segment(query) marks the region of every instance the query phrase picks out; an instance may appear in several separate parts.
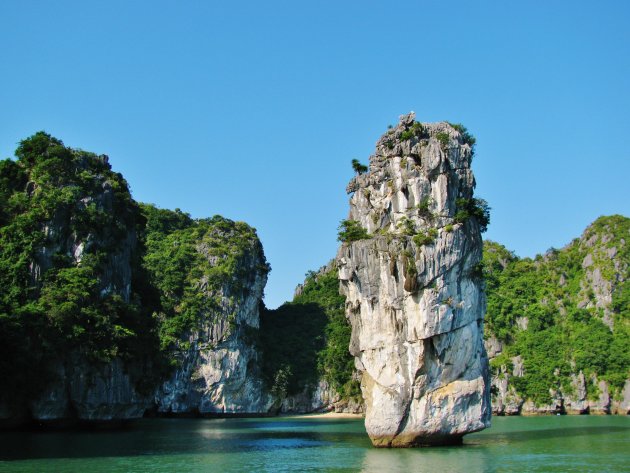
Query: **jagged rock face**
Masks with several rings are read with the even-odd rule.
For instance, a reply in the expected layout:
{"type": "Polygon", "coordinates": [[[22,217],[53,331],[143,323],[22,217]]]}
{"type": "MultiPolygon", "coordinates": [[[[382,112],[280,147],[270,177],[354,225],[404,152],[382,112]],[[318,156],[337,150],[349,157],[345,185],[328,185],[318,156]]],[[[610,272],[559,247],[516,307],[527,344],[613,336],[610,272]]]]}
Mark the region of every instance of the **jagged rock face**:
{"type": "Polygon", "coordinates": [[[326,381],[322,379],[318,383],[315,390],[307,389],[302,393],[284,398],[280,407],[279,412],[283,414],[296,414],[318,412],[329,412],[344,413],[361,414],[365,412],[365,407],[363,403],[356,399],[348,399],[343,397],[326,381]]]}
{"type": "Polygon", "coordinates": [[[150,332],[150,316],[138,309],[139,294],[132,287],[132,275],[135,258],[138,254],[137,226],[141,221],[137,207],[122,176],[112,171],[107,157],[65,147],[61,141],[40,132],[21,142],[16,153],[17,161],[0,161],[3,176],[0,194],[22,202],[20,206],[2,206],[2,262],[0,276],[8,296],[0,303],[3,323],[0,331],[3,345],[12,344],[12,349],[3,355],[3,384],[0,388],[0,419],[73,420],[121,420],[142,415],[150,400],[136,389],[139,379],[130,374],[143,371],[147,364],[144,339],[135,329],[146,324],[150,332]],[[136,345],[126,343],[128,337],[135,337],[136,345]]]}
{"type": "Polygon", "coordinates": [[[75,418],[82,421],[111,421],[141,418],[150,404],[150,397],[138,394],[134,382],[121,361],[116,359],[109,363],[98,366],[87,364],[76,357],[73,361],[57,367],[56,382],[51,384],[42,396],[31,404],[30,408],[33,418],[39,421],[54,421],[75,418]]]}
{"type": "Polygon", "coordinates": [[[595,414],[628,413],[630,398],[626,348],[627,344],[627,286],[629,266],[628,253],[629,219],[616,215],[599,218],[588,227],[581,236],[562,249],[549,251],[532,259],[519,259],[499,244],[486,242],[486,261],[489,305],[486,329],[486,348],[492,363],[492,408],[495,415],[595,414]],[[535,359],[545,348],[540,341],[552,336],[559,326],[563,334],[543,359],[535,359]],[[522,286],[531,294],[527,304],[513,296],[522,286]],[[522,344],[523,338],[543,331],[546,336],[530,344],[522,344]],[[535,315],[547,311],[547,323],[541,327],[535,315]],[[496,301],[508,301],[512,309],[508,311],[496,301]],[[527,283],[517,279],[522,274],[533,276],[527,283]],[[540,376],[545,369],[553,372],[553,378],[540,376]],[[526,309],[528,315],[524,316],[521,311],[526,309]],[[597,364],[592,361],[605,360],[597,364]]]}
{"type": "Polygon", "coordinates": [[[366,429],[375,446],[406,446],[458,442],[464,434],[490,426],[490,396],[487,358],[483,343],[483,318],[485,301],[481,282],[474,273],[482,253],[479,223],[475,218],[454,219],[462,199],[471,200],[475,182],[470,166],[472,150],[461,132],[446,123],[414,125],[414,114],[401,117],[401,122],[378,141],[375,154],[370,157],[369,172],[356,176],[348,186],[351,197],[349,219],[356,221],[371,234],[371,238],[343,243],[337,258],[342,293],[346,296],[346,313],[352,325],[351,352],[362,375],[362,390],[366,405],[366,429]]]}
{"type": "MultiPolygon", "coordinates": [[[[200,297],[218,300],[216,308],[203,314],[196,328],[185,335],[186,343],[172,354],[180,363],[170,378],[160,388],[155,396],[158,412],[173,414],[195,413],[206,414],[238,414],[267,412],[271,405],[271,398],[264,390],[262,379],[259,371],[258,354],[252,340],[253,331],[258,330],[260,322],[259,308],[267,278],[268,268],[260,242],[256,239],[249,242],[239,258],[233,275],[216,292],[203,277],[198,285],[200,297]]],[[[224,259],[213,253],[201,242],[196,248],[211,268],[224,259]]],[[[231,235],[224,235],[227,242],[231,235]]]]}
{"type": "MultiPolygon", "coordinates": [[[[150,396],[140,394],[136,387],[137,378],[133,379],[129,372],[141,370],[142,360],[125,364],[119,357],[104,363],[86,361],[77,351],[63,356],[55,363],[53,379],[38,398],[30,403],[29,408],[32,418],[38,421],[78,420],[83,421],[114,421],[140,418],[151,404],[150,396]]],[[[113,241],[118,241],[113,250],[106,253],[98,278],[100,296],[117,295],[126,303],[130,303],[132,288],[132,259],[137,251],[137,235],[134,227],[126,222],[127,218],[119,218],[127,225],[124,235],[116,236],[112,227],[93,231],[83,238],[68,230],[68,222],[75,216],[62,208],[43,228],[47,243],[38,250],[29,268],[34,285],[40,285],[43,274],[54,266],[54,258],[64,255],[71,257],[76,265],[80,265],[87,252],[101,248],[113,241]]],[[[80,198],[77,213],[92,205],[102,212],[113,213],[116,201],[110,182],[101,178],[95,193],[80,198]]],[[[97,158],[107,163],[107,156],[97,158]]]]}

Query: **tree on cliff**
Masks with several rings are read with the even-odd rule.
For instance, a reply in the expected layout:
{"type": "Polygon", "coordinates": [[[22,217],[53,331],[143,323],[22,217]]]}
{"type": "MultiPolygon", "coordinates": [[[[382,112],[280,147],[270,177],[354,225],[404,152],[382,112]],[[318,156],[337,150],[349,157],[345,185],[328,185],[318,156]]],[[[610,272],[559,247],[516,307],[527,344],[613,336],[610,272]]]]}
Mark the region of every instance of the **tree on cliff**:
{"type": "Polygon", "coordinates": [[[351,160],[352,167],[355,172],[360,175],[368,171],[368,167],[360,163],[358,159],[357,160],[356,158],[351,160]]]}
{"type": "Polygon", "coordinates": [[[133,270],[141,250],[135,239],[137,229],[144,221],[123,177],[112,170],[106,157],[67,147],[59,140],[44,132],[39,132],[20,142],[16,152],[17,160],[0,160],[0,287],[0,377],[4,380],[0,397],[29,400],[47,382],[52,365],[73,354],[90,363],[103,363],[115,358],[155,358],[153,350],[157,348],[157,338],[153,332],[155,323],[144,297],[137,289],[136,281],[125,276],[128,266],[133,270]]]}

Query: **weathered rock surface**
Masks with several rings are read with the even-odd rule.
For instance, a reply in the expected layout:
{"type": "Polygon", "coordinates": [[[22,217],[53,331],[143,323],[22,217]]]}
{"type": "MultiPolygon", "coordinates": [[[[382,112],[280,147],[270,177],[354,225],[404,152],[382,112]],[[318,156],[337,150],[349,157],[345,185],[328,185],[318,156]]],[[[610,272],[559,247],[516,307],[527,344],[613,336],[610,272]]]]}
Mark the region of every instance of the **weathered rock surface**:
{"type": "Polygon", "coordinates": [[[355,221],[370,233],[370,238],[344,243],[337,256],[342,291],[346,297],[346,313],[352,325],[351,352],[362,375],[362,390],[366,405],[366,429],[374,445],[394,447],[458,442],[464,434],[490,426],[490,385],[487,356],[483,343],[483,318],[485,301],[481,283],[475,273],[482,251],[479,222],[474,217],[456,220],[455,216],[464,201],[471,202],[475,181],[470,167],[472,149],[464,134],[447,123],[414,125],[414,114],[408,114],[378,141],[375,154],[370,157],[369,172],[356,176],[347,187],[351,194],[349,220],[355,221]]]}
{"type": "Polygon", "coordinates": [[[19,162],[1,161],[0,200],[12,195],[23,204],[8,213],[1,209],[0,222],[3,232],[3,261],[1,281],[20,281],[11,288],[12,299],[2,300],[0,336],[14,360],[0,366],[11,378],[0,384],[0,426],[11,427],[33,420],[52,424],[116,421],[142,417],[148,408],[163,413],[183,413],[222,414],[267,412],[270,402],[260,379],[255,340],[259,322],[259,306],[269,269],[255,231],[245,224],[217,217],[197,221],[178,210],[173,212],[140,205],[132,199],[125,179],[111,170],[107,157],[65,147],[62,142],[41,132],[19,144],[19,162]],[[168,380],[165,364],[176,360],[177,366],[168,380]],[[165,351],[172,348],[170,360],[166,360],[165,351]],[[25,310],[15,310],[28,301],[25,310]]]}
{"type": "Polygon", "coordinates": [[[134,381],[126,371],[122,362],[117,359],[109,363],[100,365],[88,364],[75,357],[74,360],[58,365],[55,381],[49,385],[42,396],[30,404],[30,410],[33,418],[38,421],[48,421],[52,422],[67,419],[85,421],[116,421],[134,419],[142,417],[152,401],[148,395],[141,395],[137,392],[134,381]]]}
{"type": "Polygon", "coordinates": [[[487,253],[486,269],[490,271],[488,297],[490,302],[487,318],[485,346],[492,363],[492,410],[495,415],[604,414],[628,414],[630,404],[630,379],[626,378],[625,385],[619,385],[619,376],[630,376],[630,367],[624,347],[627,343],[627,284],[630,268],[628,257],[629,219],[616,215],[599,218],[588,227],[581,236],[562,249],[553,249],[533,259],[520,259],[496,243],[486,242],[487,253]],[[501,317],[506,317],[505,308],[496,304],[496,299],[510,300],[513,312],[517,313],[523,305],[522,301],[512,301],[508,287],[522,287],[511,279],[525,273],[528,264],[527,274],[535,273],[539,286],[526,288],[534,295],[527,304],[533,314],[546,310],[554,316],[546,322],[552,327],[561,326],[567,341],[564,346],[556,346],[557,356],[550,356],[548,366],[554,368],[553,377],[542,384],[532,370],[539,368],[542,360],[532,361],[540,345],[534,346],[533,351],[522,353],[518,343],[519,337],[541,330],[539,321],[532,329],[527,316],[515,316],[508,327],[501,327],[501,317]],[[538,383],[537,391],[527,386],[528,381],[538,383]],[[495,316],[499,321],[496,334],[492,323],[495,316]],[[538,394],[537,402],[526,393],[538,394]],[[581,338],[586,338],[591,345],[584,345],[581,338]],[[503,333],[503,340],[499,340],[497,333],[503,333]],[[575,360],[582,356],[579,367],[575,360]],[[605,360],[593,365],[592,360],[605,360]],[[611,368],[619,371],[611,376],[611,368]],[[498,278],[497,274],[508,276],[498,278]]]}
{"type": "MultiPolygon", "coordinates": [[[[198,289],[200,297],[217,301],[213,309],[203,313],[195,329],[186,333],[183,342],[172,356],[180,362],[173,374],[158,390],[155,397],[158,412],[168,414],[251,414],[267,412],[272,404],[271,397],[265,392],[258,364],[258,355],[251,335],[259,328],[260,322],[259,308],[269,269],[260,242],[257,238],[249,241],[245,248],[240,249],[234,272],[218,290],[203,280],[199,282],[198,289]]],[[[204,258],[210,268],[223,261],[228,255],[218,256],[201,242],[197,246],[197,250],[204,258]]],[[[218,236],[228,242],[237,230],[218,236]]]]}
{"type": "Polygon", "coordinates": [[[314,392],[308,389],[298,395],[286,397],[282,402],[279,412],[285,414],[294,414],[320,412],[331,412],[342,413],[361,414],[365,412],[365,404],[359,400],[344,398],[324,380],[320,380],[314,392]]]}
{"type": "MultiPolygon", "coordinates": [[[[135,223],[137,216],[137,207],[129,202],[129,194],[122,177],[111,172],[107,157],[68,149],[65,160],[73,163],[74,168],[58,174],[59,181],[68,180],[64,190],[77,189],[75,181],[80,173],[90,176],[92,185],[78,194],[70,204],[54,209],[49,218],[40,222],[41,245],[34,249],[28,268],[32,287],[37,288],[37,294],[45,288],[46,273],[60,269],[59,261],[66,261],[62,267],[77,268],[98,253],[101,261],[98,265],[96,293],[102,298],[113,296],[128,305],[132,300],[132,263],[137,251],[137,237],[135,223]],[[86,231],[76,223],[91,213],[111,216],[111,224],[95,226],[86,231]]],[[[123,361],[119,356],[111,356],[108,361],[97,361],[86,355],[86,347],[78,346],[66,351],[50,354],[50,359],[43,360],[52,365],[49,382],[38,397],[32,399],[16,398],[9,393],[5,396],[10,400],[0,411],[0,421],[18,417],[22,421],[117,421],[141,417],[152,400],[148,396],[140,394],[135,386],[141,376],[132,377],[131,372],[141,373],[147,360],[123,361]]],[[[51,183],[34,181],[28,183],[25,192],[32,196],[51,183]]],[[[75,299],[68,298],[68,304],[74,304],[78,316],[80,305],[75,299]]],[[[75,326],[76,331],[86,331],[83,327],[75,326]]],[[[84,286],[85,294],[90,290],[84,286]]]]}

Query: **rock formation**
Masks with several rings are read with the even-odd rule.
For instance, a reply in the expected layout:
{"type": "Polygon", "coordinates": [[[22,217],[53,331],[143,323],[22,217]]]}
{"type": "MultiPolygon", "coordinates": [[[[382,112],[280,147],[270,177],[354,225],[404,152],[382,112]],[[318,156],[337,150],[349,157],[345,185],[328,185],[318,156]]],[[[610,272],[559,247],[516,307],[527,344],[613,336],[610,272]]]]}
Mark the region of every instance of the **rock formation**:
{"type": "Polygon", "coordinates": [[[251,228],[246,225],[215,217],[206,231],[198,240],[195,246],[205,273],[193,285],[198,296],[208,303],[194,326],[185,332],[170,356],[179,362],[174,372],[158,391],[155,398],[158,412],[172,414],[232,414],[265,413],[271,405],[270,396],[265,392],[258,364],[259,355],[253,342],[253,333],[258,330],[260,323],[259,308],[269,269],[260,242],[251,228]],[[214,284],[207,275],[223,264],[230,272],[214,284]],[[233,263],[226,266],[227,259],[232,259],[233,263]]]}
{"type": "Polygon", "coordinates": [[[149,313],[138,308],[139,295],[133,285],[133,270],[138,258],[137,224],[141,219],[137,205],[132,201],[126,183],[120,174],[112,172],[107,157],[65,147],[60,141],[41,132],[20,143],[17,162],[6,160],[0,163],[2,185],[0,190],[7,203],[3,208],[0,277],[5,290],[0,307],[0,344],[8,351],[3,354],[2,374],[6,376],[0,389],[0,417],[9,425],[29,417],[37,421],[110,421],[141,417],[150,402],[150,397],[140,389],[142,375],[151,365],[152,321],[149,313]]]}
{"type": "Polygon", "coordinates": [[[0,425],[9,427],[30,421],[50,423],[119,421],[142,417],[148,409],[167,414],[225,414],[266,412],[271,403],[258,373],[257,332],[259,325],[259,307],[269,268],[254,228],[219,217],[195,220],[180,211],[162,210],[135,202],[123,177],[111,170],[107,157],[65,147],[61,141],[41,132],[21,142],[16,154],[19,160],[0,160],[0,284],[6,287],[0,300],[0,377],[0,425]]]}
{"type": "Polygon", "coordinates": [[[496,242],[485,241],[484,262],[487,286],[488,308],[486,316],[486,346],[492,366],[492,407],[494,415],[589,414],[630,414],[630,359],[627,348],[630,342],[628,298],[630,294],[630,245],[630,219],[619,215],[597,218],[581,236],[562,249],[552,249],[534,258],[519,258],[496,242]]]}
{"type": "Polygon", "coordinates": [[[490,425],[490,389],[487,358],[483,343],[483,320],[485,301],[478,272],[482,253],[480,227],[488,224],[487,208],[472,196],[475,183],[470,167],[474,140],[463,127],[444,122],[431,124],[417,123],[413,113],[401,117],[400,123],[381,137],[370,160],[368,172],[359,171],[347,187],[351,196],[349,219],[343,223],[340,238],[346,239],[337,256],[342,293],[346,295],[346,314],[352,325],[351,352],[362,375],[362,390],[366,405],[366,429],[374,445],[398,447],[459,442],[464,434],[484,429],[490,425]]]}

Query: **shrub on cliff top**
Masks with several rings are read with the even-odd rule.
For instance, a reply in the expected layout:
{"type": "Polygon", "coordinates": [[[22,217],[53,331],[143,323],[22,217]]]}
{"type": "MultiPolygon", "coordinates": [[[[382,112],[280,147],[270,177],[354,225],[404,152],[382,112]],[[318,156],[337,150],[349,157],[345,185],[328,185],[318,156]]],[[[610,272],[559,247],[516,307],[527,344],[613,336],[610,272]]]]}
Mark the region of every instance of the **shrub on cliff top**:
{"type": "Polygon", "coordinates": [[[441,143],[441,145],[445,147],[449,145],[450,140],[450,136],[446,133],[444,132],[440,132],[435,135],[436,139],[441,143]]]}
{"type": "Polygon", "coordinates": [[[424,133],[424,128],[420,122],[414,122],[409,129],[402,132],[400,136],[400,141],[405,141],[410,139],[414,136],[420,138],[424,133]]]}
{"type": "Polygon", "coordinates": [[[458,123],[452,124],[454,123],[448,123],[459,132],[462,138],[462,142],[472,147],[476,144],[476,139],[473,135],[469,133],[467,129],[464,125],[458,123]]]}

